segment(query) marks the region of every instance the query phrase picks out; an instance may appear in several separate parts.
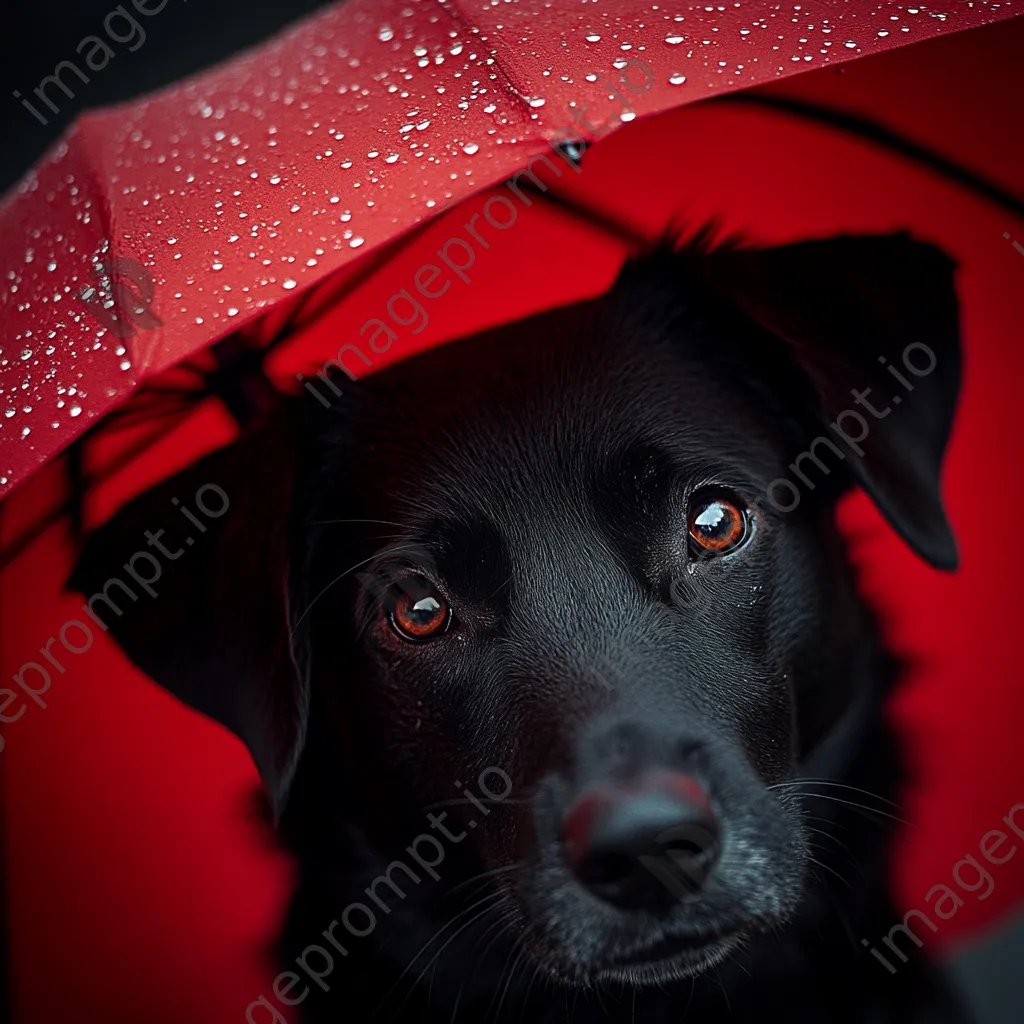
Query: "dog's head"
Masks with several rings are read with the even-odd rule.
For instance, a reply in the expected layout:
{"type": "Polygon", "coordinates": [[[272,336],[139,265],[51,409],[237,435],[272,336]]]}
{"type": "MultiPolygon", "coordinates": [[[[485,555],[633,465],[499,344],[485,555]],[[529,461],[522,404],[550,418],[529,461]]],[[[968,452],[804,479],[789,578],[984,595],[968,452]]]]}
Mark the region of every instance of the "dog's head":
{"type": "MultiPolygon", "coordinates": [[[[439,349],[357,383],[322,387],[330,408],[311,398],[288,432],[278,424],[190,469],[187,484],[216,483],[232,504],[208,535],[208,553],[170,561],[160,597],[132,605],[110,627],[131,656],[156,680],[235,731],[247,742],[280,809],[309,735],[318,737],[317,771],[332,771],[373,798],[351,802],[361,834],[387,865],[429,811],[458,842],[460,870],[485,871],[532,957],[560,979],[656,982],[704,970],[746,935],[784,923],[801,900],[809,848],[799,809],[785,785],[853,708],[871,673],[861,646],[867,628],[832,520],[836,498],[855,481],[864,487],[907,542],[932,564],[951,569],[957,557],[939,495],[939,474],[960,376],[952,263],[930,246],[895,236],[809,242],[777,249],[665,252],[631,263],[607,296],[439,349]]],[[[89,595],[111,575],[110,551],[161,525],[180,480],[164,484],[96,534],[72,583],[89,595]]]]}

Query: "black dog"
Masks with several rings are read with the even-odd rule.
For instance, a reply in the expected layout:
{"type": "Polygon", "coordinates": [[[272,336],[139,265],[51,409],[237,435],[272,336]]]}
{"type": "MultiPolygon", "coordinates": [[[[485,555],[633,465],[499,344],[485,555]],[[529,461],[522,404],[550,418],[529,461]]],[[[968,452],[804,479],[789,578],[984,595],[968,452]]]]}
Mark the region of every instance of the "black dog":
{"type": "Polygon", "coordinates": [[[893,1022],[963,1019],[887,897],[887,841],[903,772],[881,705],[899,672],[858,596],[832,516],[838,495],[858,482],[922,558],[952,569],[957,551],[940,502],[939,472],[960,381],[954,266],[936,249],[901,236],[826,239],[773,249],[688,245],[630,262],[608,295],[437,349],[354,384],[338,376],[320,390],[332,400],[297,399],[247,437],[137,500],[91,539],[71,583],[88,595],[100,587],[143,531],[160,524],[170,496],[212,482],[229,494],[232,507],[188,553],[165,567],[158,598],[125,606],[109,627],[132,658],[159,683],[236,731],[253,753],[302,876],[281,946],[283,973],[238,1019],[466,1022],[698,1021],[893,1022]],[[888,934],[892,942],[873,956],[861,938],[888,934]]]}

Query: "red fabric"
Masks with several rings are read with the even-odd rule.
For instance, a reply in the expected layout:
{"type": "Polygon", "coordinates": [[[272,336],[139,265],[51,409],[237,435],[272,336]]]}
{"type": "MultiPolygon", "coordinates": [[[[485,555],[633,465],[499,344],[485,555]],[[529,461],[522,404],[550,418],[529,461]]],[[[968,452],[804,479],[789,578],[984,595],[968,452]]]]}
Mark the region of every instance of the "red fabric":
{"type": "MultiPolygon", "coordinates": [[[[567,171],[555,185],[598,198],[604,206],[656,235],[676,214],[695,225],[715,216],[759,242],[772,243],[845,231],[886,231],[905,227],[947,249],[958,259],[966,356],[964,391],[944,484],[961,551],[963,568],[955,575],[941,575],[915,560],[859,494],[842,509],[866,592],[883,611],[892,645],[915,664],[893,707],[918,773],[902,814],[915,824],[903,832],[894,875],[904,904],[924,909],[927,889],[952,880],[952,870],[1024,795],[1024,766],[1018,735],[1022,714],[1015,588],[1022,552],[1016,520],[1024,492],[1017,464],[1016,390],[1024,369],[1019,337],[1024,315],[1024,257],[1003,234],[1024,242],[1024,227],[993,205],[883,150],[780,115],[737,108],[695,107],[634,124],[592,148],[578,177],[567,171]]],[[[44,700],[4,729],[3,771],[12,949],[19,1022],[237,1021],[272,977],[267,951],[289,894],[290,868],[243,809],[257,776],[238,740],[180,705],[139,673],[101,636],[87,653],[70,656],[44,700]]],[[[939,40],[789,80],[769,90],[865,113],[1021,192],[1024,145],[1008,114],[1020,91],[1024,24],[1014,22],[939,40]]],[[[535,201],[504,234],[492,229],[470,275],[428,306],[429,326],[418,336],[405,331],[375,366],[477,328],[601,291],[615,275],[624,250],[613,240],[535,201]]],[[[81,599],[58,595],[70,552],[56,529],[17,560],[1,578],[3,679],[9,679],[80,607],[81,599]]],[[[322,360],[386,304],[485,201],[480,195],[429,228],[412,250],[378,272],[310,334],[275,358],[272,369],[282,378],[322,360]]],[[[99,518],[151,478],[229,436],[230,429],[211,407],[161,442],[161,450],[98,494],[90,513],[99,518]]],[[[1007,913],[1024,898],[1024,854],[991,869],[995,888],[984,902],[972,898],[928,941],[946,947],[1007,913]]],[[[47,469],[28,481],[4,507],[4,535],[33,520],[60,483],[47,469]]]]}
{"type": "Polygon", "coordinates": [[[663,111],[700,99],[1010,17],[1015,2],[957,3],[945,14],[883,0],[838,8],[824,0],[807,0],[789,16],[770,0],[747,0],[743,6],[694,4],[655,11],[643,0],[606,0],[602,4],[565,6],[539,0],[502,4],[425,0],[350,0],[305,21],[264,46],[147,98],[84,115],[23,183],[0,202],[0,347],[0,397],[16,414],[0,423],[0,498],[146,380],[439,212],[513,172],[581,115],[598,128],[622,107],[603,81],[624,91],[619,72],[646,86],[647,71],[614,65],[639,58],[650,68],[650,88],[628,94],[637,117],[663,111]],[[153,279],[158,325],[120,343],[75,296],[100,283],[95,267],[112,259],[137,261],[153,279]],[[77,384],[81,393],[60,404],[67,385],[77,384]]]}

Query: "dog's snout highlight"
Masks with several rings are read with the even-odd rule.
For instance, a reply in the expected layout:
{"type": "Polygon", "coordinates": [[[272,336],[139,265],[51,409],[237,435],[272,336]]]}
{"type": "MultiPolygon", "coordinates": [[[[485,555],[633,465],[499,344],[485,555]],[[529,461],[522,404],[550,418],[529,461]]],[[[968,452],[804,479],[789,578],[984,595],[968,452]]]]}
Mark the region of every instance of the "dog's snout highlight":
{"type": "Polygon", "coordinates": [[[659,771],[646,774],[632,783],[591,788],[575,802],[564,819],[562,834],[566,860],[578,880],[594,895],[624,909],[664,912],[679,902],[698,898],[719,856],[719,825],[704,788],[692,777],[675,772],[659,771]]]}

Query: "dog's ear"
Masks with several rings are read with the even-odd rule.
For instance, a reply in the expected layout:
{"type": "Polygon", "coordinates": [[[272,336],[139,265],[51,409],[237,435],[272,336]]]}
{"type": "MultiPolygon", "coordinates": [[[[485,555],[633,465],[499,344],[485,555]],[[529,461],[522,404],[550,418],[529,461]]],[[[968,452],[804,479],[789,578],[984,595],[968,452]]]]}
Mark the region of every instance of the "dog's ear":
{"type": "Polygon", "coordinates": [[[705,284],[790,345],[797,361],[809,379],[818,407],[812,411],[827,438],[841,450],[850,471],[905,541],[922,557],[938,568],[954,569],[958,561],[956,543],[942,504],[940,485],[941,462],[948,441],[959,388],[961,359],[954,262],[939,249],[901,233],[881,236],[843,236],[763,249],[726,248],[693,256],[694,269],[705,284]]]}
{"type": "Polygon", "coordinates": [[[289,620],[289,505],[296,459],[295,412],[286,406],[270,416],[262,426],[134,499],[87,539],[67,586],[88,597],[91,617],[107,628],[138,667],[184,702],[226,726],[245,742],[265,783],[276,816],[280,815],[305,737],[309,686],[291,651],[289,620]]]}

